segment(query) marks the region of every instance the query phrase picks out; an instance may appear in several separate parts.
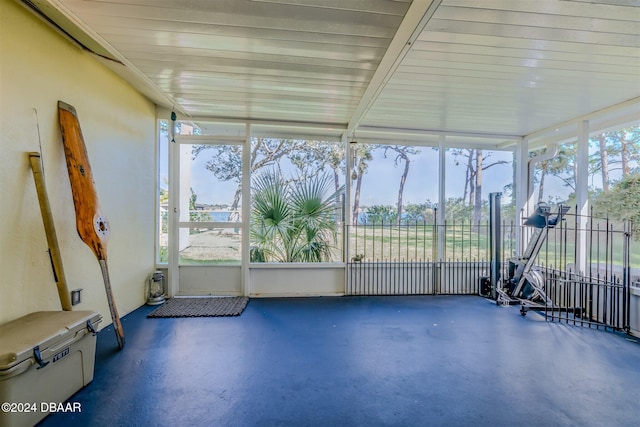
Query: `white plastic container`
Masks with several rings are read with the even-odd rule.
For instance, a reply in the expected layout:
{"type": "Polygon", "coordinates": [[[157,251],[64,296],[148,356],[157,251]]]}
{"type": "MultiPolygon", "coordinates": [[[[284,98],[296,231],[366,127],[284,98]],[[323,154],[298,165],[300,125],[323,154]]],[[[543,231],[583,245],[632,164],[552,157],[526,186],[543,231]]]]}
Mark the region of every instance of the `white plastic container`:
{"type": "Polygon", "coordinates": [[[80,404],[60,405],[80,389],[92,381],[94,372],[97,324],[103,319],[99,314],[89,311],[43,311],[33,313],[7,323],[0,326],[0,403],[3,407],[0,411],[0,425],[5,427],[34,425],[52,411],[65,410],[81,410],[80,404]]]}

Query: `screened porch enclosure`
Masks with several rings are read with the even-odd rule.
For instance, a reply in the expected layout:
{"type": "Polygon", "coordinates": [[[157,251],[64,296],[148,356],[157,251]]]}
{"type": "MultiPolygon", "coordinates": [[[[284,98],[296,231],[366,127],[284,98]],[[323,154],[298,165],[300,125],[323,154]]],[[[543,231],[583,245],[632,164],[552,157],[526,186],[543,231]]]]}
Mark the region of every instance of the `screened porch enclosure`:
{"type": "MultiPolygon", "coordinates": [[[[382,140],[339,141],[338,134],[327,134],[326,129],[298,128],[217,122],[202,122],[197,126],[181,121],[160,124],[158,234],[158,261],[168,263],[168,276],[174,278],[170,291],[173,295],[340,295],[348,293],[353,281],[346,264],[360,256],[375,260],[417,261],[444,260],[477,261],[477,271],[468,283],[456,285],[456,290],[470,293],[482,267],[483,252],[487,243],[485,222],[472,227],[459,218],[486,217],[487,191],[513,187],[514,149],[498,150],[466,147],[455,149],[445,146],[443,137],[434,136],[412,143],[392,139],[382,140]],[[317,288],[307,283],[302,287],[285,277],[294,270],[306,268],[309,274],[308,282],[319,284],[317,288]],[[486,168],[484,192],[480,190],[482,179],[467,172],[472,162],[474,168],[486,168]],[[430,225],[453,218],[448,226],[435,229],[430,225]],[[264,289],[277,278],[286,283],[264,289]],[[446,179],[464,184],[447,186],[446,179]],[[329,282],[319,272],[331,272],[329,282]],[[172,212],[167,206],[179,204],[172,212]]],[[[447,278],[442,284],[443,289],[450,287],[449,277],[463,278],[456,269],[440,269],[447,278]]],[[[405,284],[411,288],[433,289],[422,277],[419,282],[405,284]]],[[[397,268],[397,274],[414,273],[403,266],[397,268]]],[[[463,140],[452,136],[447,139],[452,144],[463,140]]],[[[492,144],[482,138],[475,138],[476,143],[492,144]]]]}
{"type": "MultiPolygon", "coordinates": [[[[640,0],[11,0],[0,3],[4,54],[0,77],[6,91],[3,172],[8,197],[0,210],[9,238],[2,246],[8,278],[0,285],[4,319],[35,309],[56,309],[56,300],[42,293],[52,278],[34,203],[14,182],[33,186],[27,164],[17,156],[42,137],[48,164],[62,167],[53,100],[69,96],[82,113],[83,125],[107,213],[113,212],[111,258],[113,290],[128,340],[124,351],[118,352],[107,320],[98,336],[95,380],[71,399],[82,404],[82,413],[53,413],[41,425],[400,425],[485,426],[536,425],[635,426],[638,420],[640,313],[640,0]],[[251,299],[240,317],[149,319],[144,290],[146,274],[162,269],[167,298],[244,296],[251,299]],[[536,232],[524,224],[542,203],[571,209],[545,237],[523,282],[515,278],[536,232]],[[491,217],[488,195],[501,193],[500,218],[491,217]],[[34,290],[20,283],[21,277],[34,278],[34,290]]],[[[63,169],[48,167],[64,251],[71,254],[68,271],[90,279],[100,273],[76,249],[70,199],[65,183],[54,180],[63,169]]],[[[101,283],[87,279],[82,307],[108,314],[101,283]]]]}
{"type": "MultiPolygon", "coordinates": [[[[255,297],[329,295],[480,295],[491,273],[490,223],[487,193],[501,194],[500,259],[499,270],[503,279],[509,276],[509,259],[522,255],[534,232],[524,225],[525,213],[538,203],[574,203],[567,217],[549,235],[533,267],[543,278],[547,302],[543,308],[548,318],[629,331],[635,313],[638,261],[634,257],[633,223],[599,217],[612,198],[598,186],[592,194],[579,191],[587,182],[605,184],[596,167],[588,171],[578,160],[586,155],[591,164],[604,158],[595,143],[602,136],[577,135],[576,140],[586,138],[588,149],[568,149],[563,168],[551,162],[558,152],[548,147],[530,154],[520,147],[498,150],[487,148],[494,139],[434,135],[417,142],[366,139],[346,141],[324,129],[256,125],[251,123],[201,122],[197,125],[184,122],[162,124],[167,131],[160,140],[165,187],[159,193],[179,202],[176,216],[165,210],[164,198],[159,207],[159,242],[168,243],[158,256],[167,258],[172,295],[247,295],[255,297]],[[304,236],[321,234],[296,221],[280,222],[285,217],[297,218],[295,197],[317,190],[322,187],[316,198],[326,215],[313,221],[324,224],[324,240],[304,241],[304,236]],[[294,255],[315,244],[326,244],[326,250],[313,257],[294,255]],[[582,214],[585,204],[592,205],[589,215],[582,214]]],[[[627,137],[635,148],[637,128],[611,131],[606,138],[627,137]]],[[[639,163],[633,155],[626,160],[634,173],[639,163]]],[[[625,156],[618,151],[607,159],[614,164],[625,156]]]]}
{"type": "MultiPolygon", "coordinates": [[[[634,1],[560,0],[535,1],[407,0],[283,1],[279,0],[195,2],[183,0],[82,2],[70,0],[17,0],[87,54],[123,78],[156,106],[155,116],[180,137],[168,137],[159,166],[168,170],[158,175],[158,211],[157,264],[169,268],[170,295],[179,292],[179,267],[202,267],[215,262],[240,268],[234,292],[249,293],[252,165],[251,153],[255,138],[335,142],[343,150],[344,164],[336,164],[346,197],[338,221],[356,226],[360,207],[390,204],[357,199],[359,180],[367,171],[360,148],[370,144],[387,145],[386,155],[397,163],[397,171],[407,167],[413,151],[437,150],[439,157],[430,164],[424,185],[438,189],[429,201],[442,209],[438,224],[444,224],[445,216],[462,206],[443,208],[454,185],[449,153],[458,152],[457,162],[471,172],[473,152],[507,151],[513,154],[514,171],[510,173],[514,219],[535,209],[530,190],[538,184],[537,195],[550,185],[549,171],[555,171],[565,191],[543,196],[570,198],[584,216],[593,192],[605,192],[624,176],[638,173],[637,129],[640,119],[638,4],[634,1]],[[220,170],[215,163],[190,165],[228,176],[231,181],[216,177],[217,192],[232,181],[238,190],[221,206],[203,200],[203,193],[190,188],[187,167],[195,145],[210,147],[233,146],[240,157],[239,169],[220,170]],[[599,141],[601,178],[590,174],[592,141],[599,141]],[[202,258],[210,235],[219,239],[212,246],[227,253],[215,259],[202,258]],[[619,167],[610,162],[612,152],[620,153],[619,167]],[[604,136],[615,129],[621,137],[615,141],[604,136]],[[573,176],[559,176],[558,169],[573,170],[573,176]],[[177,129],[169,125],[173,119],[185,126],[177,129]],[[569,156],[574,164],[562,163],[569,156]]],[[[426,204],[426,199],[408,200],[398,196],[396,214],[401,219],[411,204],[426,204]]],[[[344,234],[334,262],[349,262],[344,234]]],[[[464,190],[471,205],[472,187],[464,190]]],[[[334,224],[340,234],[345,224],[334,224]]],[[[302,164],[318,161],[298,158],[302,164]]]]}

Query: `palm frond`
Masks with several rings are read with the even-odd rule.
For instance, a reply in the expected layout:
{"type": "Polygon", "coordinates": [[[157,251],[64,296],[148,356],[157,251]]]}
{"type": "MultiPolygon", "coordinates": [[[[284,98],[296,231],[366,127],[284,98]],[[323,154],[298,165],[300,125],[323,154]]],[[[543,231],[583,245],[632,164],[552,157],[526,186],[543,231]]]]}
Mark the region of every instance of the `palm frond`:
{"type": "Polygon", "coordinates": [[[330,260],[332,246],[335,242],[336,234],[335,208],[343,189],[333,190],[333,179],[328,175],[319,175],[303,180],[286,181],[277,170],[272,170],[256,176],[252,182],[252,198],[250,239],[255,250],[255,257],[251,261],[312,262],[320,262],[330,260]]]}

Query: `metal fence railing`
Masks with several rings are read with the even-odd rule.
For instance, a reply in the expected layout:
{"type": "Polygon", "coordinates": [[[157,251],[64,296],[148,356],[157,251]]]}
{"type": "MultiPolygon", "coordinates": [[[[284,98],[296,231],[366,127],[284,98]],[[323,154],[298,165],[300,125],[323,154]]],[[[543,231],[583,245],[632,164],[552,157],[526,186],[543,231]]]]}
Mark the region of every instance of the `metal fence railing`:
{"type": "Polygon", "coordinates": [[[564,271],[543,267],[542,271],[545,278],[545,289],[553,304],[545,306],[543,311],[547,319],[562,322],[598,328],[609,328],[619,330],[626,330],[629,324],[628,311],[628,290],[620,277],[603,278],[589,277],[569,271],[564,271]]]}
{"type": "Polygon", "coordinates": [[[348,276],[346,294],[351,295],[424,295],[449,294],[458,295],[478,295],[480,279],[488,275],[489,269],[489,263],[484,261],[448,261],[438,261],[434,262],[428,261],[365,261],[348,263],[348,276]]]}
{"type": "MultiPolygon", "coordinates": [[[[414,222],[416,223],[390,224],[385,223],[348,226],[346,230],[349,234],[348,273],[346,293],[350,295],[396,295],[419,294],[478,294],[480,278],[489,275],[489,228],[488,223],[452,222],[440,225],[426,222],[414,222]]],[[[504,243],[503,248],[513,248],[513,242],[504,243]]],[[[506,231],[505,236],[510,239],[513,233],[506,231]]]]}
{"type": "Polygon", "coordinates": [[[427,261],[402,261],[398,262],[380,261],[365,261],[348,263],[347,295],[399,295],[434,294],[436,289],[434,285],[435,263],[427,261]]]}
{"type": "Polygon", "coordinates": [[[630,326],[630,290],[640,279],[640,242],[632,239],[631,224],[627,222],[616,222],[591,216],[568,214],[566,220],[550,233],[547,241],[536,262],[545,279],[545,291],[552,304],[545,304],[544,311],[546,319],[592,327],[628,331],[630,326]]]}
{"type": "MultiPolygon", "coordinates": [[[[360,224],[345,227],[349,237],[346,291],[347,295],[480,294],[480,281],[490,275],[489,224],[468,222],[436,224],[424,222],[407,224],[360,224]]],[[[605,219],[567,214],[564,220],[550,232],[534,263],[545,279],[545,291],[552,304],[542,309],[547,320],[570,322],[591,327],[629,330],[631,286],[640,286],[640,241],[632,240],[630,224],[612,222],[605,219]]],[[[511,222],[502,222],[501,227],[501,277],[507,279],[509,259],[517,254],[515,236],[517,227],[511,222]]],[[[534,230],[530,227],[522,227],[519,232],[525,239],[534,230]]]]}

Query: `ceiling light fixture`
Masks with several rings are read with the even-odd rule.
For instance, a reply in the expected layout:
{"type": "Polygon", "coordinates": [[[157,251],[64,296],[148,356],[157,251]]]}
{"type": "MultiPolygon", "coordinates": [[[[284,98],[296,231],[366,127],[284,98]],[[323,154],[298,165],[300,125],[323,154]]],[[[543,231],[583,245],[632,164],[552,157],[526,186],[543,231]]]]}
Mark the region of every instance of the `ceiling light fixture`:
{"type": "Polygon", "coordinates": [[[350,139],[349,144],[353,145],[358,143],[355,137],[355,128],[353,131],[351,141],[350,139]]]}

